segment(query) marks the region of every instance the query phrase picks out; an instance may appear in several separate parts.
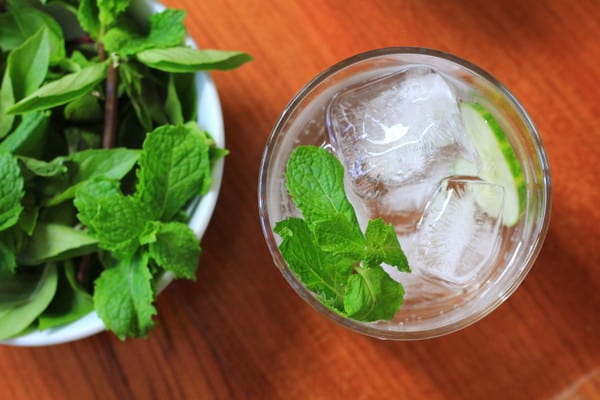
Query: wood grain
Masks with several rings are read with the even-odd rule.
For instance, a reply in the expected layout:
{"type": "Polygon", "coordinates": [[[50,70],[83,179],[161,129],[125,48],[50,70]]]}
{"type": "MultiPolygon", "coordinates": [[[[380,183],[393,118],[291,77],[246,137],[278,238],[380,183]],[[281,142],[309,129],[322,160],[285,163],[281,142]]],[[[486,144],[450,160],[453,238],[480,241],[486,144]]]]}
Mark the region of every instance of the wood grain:
{"type": "Polygon", "coordinates": [[[600,399],[600,191],[597,184],[600,161],[600,105],[597,86],[600,81],[600,2],[592,0],[578,1],[463,0],[449,1],[346,1],[168,0],[167,5],[188,10],[187,28],[202,47],[247,50],[255,60],[235,71],[214,73],[222,103],[229,151],[219,204],[203,241],[204,252],[197,282],[174,282],[159,298],[157,326],[148,339],[122,342],[106,332],[74,343],[44,348],[0,347],[0,397],[10,399],[168,399],[382,399],[600,399]],[[369,49],[400,45],[423,46],[447,51],[467,59],[492,73],[516,95],[534,119],[549,155],[553,180],[552,219],[546,243],[531,273],[514,295],[494,313],[469,328],[442,338],[416,342],[379,341],[350,332],[321,316],[295,295],[273,264],[259,228],[256,192],[260,159],[267,136],[286,103],[312,76],[341,59],[369,49]]]}

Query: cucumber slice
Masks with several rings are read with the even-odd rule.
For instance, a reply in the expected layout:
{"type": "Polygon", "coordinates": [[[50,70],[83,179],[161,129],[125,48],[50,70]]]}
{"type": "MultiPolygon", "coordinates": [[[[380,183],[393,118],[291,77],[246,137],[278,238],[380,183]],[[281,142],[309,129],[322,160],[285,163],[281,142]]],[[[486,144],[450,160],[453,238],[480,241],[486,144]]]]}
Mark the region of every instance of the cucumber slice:
{"type": "MultiPolygon", "coordinates": [[[[463,120],[467,130],[472,137],[482,160],[482,168],[479,175],[483,180],[500,185],[504,188],[503,225],[512,226],[516,224],[525,208],[527,195],[525,177],[522,167],[506,135],[492,114],[484,107],[477,103],[462,103],[460,107],[463,120]]],[[[497,207],[488,200],[479,204],[485,212],[488,207],[497,207]]]]}

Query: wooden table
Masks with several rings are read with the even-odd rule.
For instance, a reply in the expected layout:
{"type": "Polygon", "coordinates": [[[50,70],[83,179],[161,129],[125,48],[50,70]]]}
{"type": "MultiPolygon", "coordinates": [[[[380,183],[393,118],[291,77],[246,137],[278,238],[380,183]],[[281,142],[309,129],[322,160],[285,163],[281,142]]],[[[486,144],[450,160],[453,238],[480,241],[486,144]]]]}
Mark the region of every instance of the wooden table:
{"type": "Polygon", "coordinates": [[[0,347],[0,397],[6,399],[81,399],[176,398],[201,399],[329,399],[340,398],[389,399],[600,399],[600,189],[600,104],[597,91],[600,80],[600,4],[597,0],[575,1],[466,0],[458,1],[336,1],[168,0],[167,5],[188,10],[187,26],[201,47],[245,50],[256,59],[236,71],[214,73],[220,91],[229,150],[219,204],[203,241],[204,253],[197,282],[176,282],[159,296],[157,326],[148,339],[121,341],[105,332],[78,342],[45,348],[0,347]],[[369,49],[397,45],[424,46],[452,52],[488,70],[513,91],[534,119],[547,150],[553,174],[552,220],[545,245],[532,271],[516,293],[495,312],[470,328],[442,338],[416,342],[392,342],[363,337],[334,324],[301,301],[274,266],[259,228],[256,193],[259,163],[267,135],[290,97],[318,72],[344,58],[369,49]]]}

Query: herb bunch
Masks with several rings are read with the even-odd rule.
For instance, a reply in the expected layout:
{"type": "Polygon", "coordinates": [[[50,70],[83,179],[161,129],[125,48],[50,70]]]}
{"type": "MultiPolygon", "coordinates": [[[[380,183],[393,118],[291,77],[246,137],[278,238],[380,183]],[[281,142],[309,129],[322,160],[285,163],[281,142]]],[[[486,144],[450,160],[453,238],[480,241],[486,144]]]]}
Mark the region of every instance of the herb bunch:
{"type": "Polygon", "coordinates": [[[359,224],[353,207],[346,196],[344,188],[344,169],[339,160],[323,148],[312,146],[299,146],[293,151],[287,164],[286,175],[286,186],[295,204],[301,212],[303,218],[290,217],[277,223],[273,229],[282,239],[279,249],[287,264],[305,286],[316,295],[320,302],[340,315],[356,320],[366,322],[392,319],[402,304],[404,295],[403,286],[391,278],[383,268],[382,262],[408,273],[410,268],[392,225],[386,223],[380,218],[370,220],[363,233],[359,224]]]}
{"type": "Polygon", "coordinates": [[[167,9],[140,23],[130,14],[131,0],[72,0],[68,1],[8,0],[0,5],[0,340],[35,330],[56,327],[78,319],[95,309],[107,327],[120,338],[145,336],[153,326],[155,283],[167,271],[179,278],[195,279],[200,251],[198,238],[186,224],[188,207],[211,187],[211,169],[214,161],[226,155],[226,150],[217,148],[211,136],[197,125],[197,109],[194,72],[232,69],[251,59],[243,52],[193,49],[185,45],[184,11],[167,9]]]}

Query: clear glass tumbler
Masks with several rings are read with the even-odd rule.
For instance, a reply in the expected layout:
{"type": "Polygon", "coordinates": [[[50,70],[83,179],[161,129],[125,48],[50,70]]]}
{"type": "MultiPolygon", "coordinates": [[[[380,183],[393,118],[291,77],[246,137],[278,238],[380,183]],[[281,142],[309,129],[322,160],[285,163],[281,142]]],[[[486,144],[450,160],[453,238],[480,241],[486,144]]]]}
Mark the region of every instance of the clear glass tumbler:
{"type": "MultiPolygon", "coordinates": [[[[551,182],[548,161],[540,138],[532,121],[515,97],[491,75],[467,61],[443,52],[421,48],[397,47],[372,50],[341,61],[318,75],[296,94],[284,110],[268,138],[261,165],[259,181],[259,210],[263,233],[275,264],[292,287],[302,298],[317,310],[334,321],[354,331],[377,338],[403,340],[431,338],[459,330],[479,320],[494,310],[516,290],[533,265],[544,241],[550,218],[551,182]],[[524,172],[526,192],[526,203],[519,221],[509,229],[504,229],[495,264],[479,281],[463,287],[442,284],[418,271],[398,277],[407,292],[403,305],[391,321],[360,322],[342,316],[320,303],[315,294],[306,289],[286,263],[278,248],[280,239],[272,230],[277,222],[298,213],[286,189],[284,176],[288,157],[298,145],[317,145],[328,149],[335,155],[339,155],[328,131],[327,110],[336,95],[346,90],[403,70],[408,66],[418,66],[428,68],[446,77],[460,89],[462,96],[479,103],[491,111],[507,136],[524,172]]],[[[349,196],[353,203],[361,201],[355,197],[349,196]]]]}

